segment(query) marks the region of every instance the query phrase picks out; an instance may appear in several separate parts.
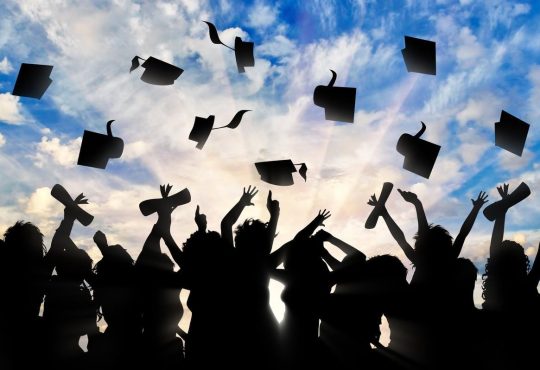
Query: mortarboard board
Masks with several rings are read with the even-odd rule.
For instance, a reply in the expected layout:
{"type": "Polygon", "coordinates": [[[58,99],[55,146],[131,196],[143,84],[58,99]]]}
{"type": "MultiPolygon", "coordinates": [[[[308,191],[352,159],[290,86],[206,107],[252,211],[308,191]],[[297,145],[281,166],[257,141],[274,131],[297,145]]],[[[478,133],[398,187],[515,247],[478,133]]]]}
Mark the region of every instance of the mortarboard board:
{"type": "Polygon", "coordinates": [[[54,66],[46,65],[32,64],[22,63],[13,90],[12,95],[40,99],[52,82],[52,81],[49,77],[54,66]]]}
{"type": "Polygon", "coordinates": [[[215,117],[214,115],[210,115],[208,118],[204,118],[196,116],[193,127],[189,135],[189,140],[196,141],[197,143],[196,148],[201,149],[203,148],[212,130],[224,128],[229,128],[234,129],[240,124],[243,114],[250,110],[242,110],[237,112],[233,118],[230,123],[224,126],[213,128],[215,117]]]}
{"type": "Polygon", "coordinates": [[[502,110],[499,122],[495,122],[495,145],[507,150],[521,157],[525,144],[530,125],[514,116],[502,110]]]}
{"type": "Polygon", "coordinates": [[[124,143],[122,139],[112,135],[111,125],[114,120],[107,122],[107,135],[86,130],[84,132],[79,155],[77,164],[96,168],[105,169],[109,159],[112,158],[119,158],[122,154],[124,146],[124,143]]]}
{"type": "Polygon", "coordinates": [[[530,189],[523,181],[513,192],[504,198],[487,206],[483,211],[484,215],[488,220],[493,221],[501,215],[502,215],[510,208],[523,200],[528,197],[531,193],[530,189]]]}
{"type": "Polygon", "coordinates": [[[436,43],[432,41],[406,36],[405,37],[405,48],[401,50],[406,66],[408,72],[414,72],[433,75],[436,75],[436,43]]]}
{"type": "Polygon", "coordinates": [[[373,209],[365,223],[365,229],[373,229],[376,225],[379,217],[384,209],[387,200],[393,188],[393,184],[389,182],[385,182],[381,191],[377,204],[373,209]]]}
{"type": "Polygon", "coordinates": [[[426,128],[426,126],[422,121],[422,128],[416,135],[404,134],[399,138],[396,148],[398,152],[405,156],[403,168],[414,173],[424,177],[429,178],[441,147],[440,146],[424,140],[420,139],[426,128]]]}
{"type": "Polygon", "coordinates": [[[319,85],[315,88],[313,97],[315,105],[325,108],[325,119],[353,123],[354,119],[356,92],[356,88],[344,87],[337,87],[333,86],[335,82],[337,75],[332,69],[332,78],[328,86],[319,85]]]}
{"type": "MultiPolygon", "coordinates": [[[[141,212],[144,216],[147,216],[158,211],[163,208],[169,209],[185,204],[189,203],[191,200],[191,196],[189,190],[186,188],[175,194],[168,197],[168,191],[172,186],[167,185],[167,196],[160,198],[151,199],[143,201],[139,204],[139,208],[141,212]]],[[[163,190],[162,193],[163,196],[163,190]]]]}
{"type": "Polygon", "coordinates": [[[287,160],[280,160],[255,163],[255,166],[263,181],[274,185],[287,186],[294,184],[292,173],[296,172],[296,164],[301,166],[298,171],[306,182],[306,177],[307,167],[305,163],[295,164],[289,159],[287,160]]]}
{"type": "MultiPolygon", "coordinates": [[[[76,218],[82,225],[87,226],[93,221],[94,217],[87,212],[81,208],[79,204],[85,204],[89,202],[86,200],[80,201],[79,203],[75,202],[63,186],[59,184],[55,184],[51,190],[51,195],[61,203],[67,208],[69,208],[76,218]]],[[[76,198],[84,199],[83,194],[76,198]]]]}
{"type": "Polygon", "coordinates": [[[215,25],[210,22],[202,21],[207,24],[209,28],[209,33],[211,41],[215,44],[220,44],[230,49],[235,51],[235,55],[238,71],[240,73],[245,73],[245,67],[252,67],[255,65],[254,54],[254,42],[245,42],[239,37],[235,37],[235,47],[233,48],[223,43],[220,39],[215,25]]]}
{"type": "Polygon", "coordinates": [[[139,59],[144,60],[143,64],[141,66],[146,69],[141,76],[141,80],[147,83],[157,85],[172,85],[177,78],[183,73],[183,69],[158,59],[151,56],[146,60],[137,56],[132,59],[132,65],[129,72],[131,72],[139,67],[139,59]]]}

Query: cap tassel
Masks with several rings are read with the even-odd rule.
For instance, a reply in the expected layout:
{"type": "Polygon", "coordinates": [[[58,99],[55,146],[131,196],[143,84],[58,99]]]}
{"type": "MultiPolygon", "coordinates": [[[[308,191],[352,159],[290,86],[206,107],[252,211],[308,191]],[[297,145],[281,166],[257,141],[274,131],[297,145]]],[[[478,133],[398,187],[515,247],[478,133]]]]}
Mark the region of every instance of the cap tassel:
{"type": "Polygon", "coordinates": [[[426,130],[426,126],[421,120],[422,127],[418,133],[413,136],[416,138],[420,138],[425,131],[426,130]]]}
{"type": "Polygon", "coordinates": [[[242,110],[238,111],[230,122],[230,123],[224,126],[219,127],[211,129],[214,130],[224,128],[228,128],[235,129],[241,122],[244,113],[251,111],[252,110],[242,110]]]}
{"type": "Polygon", "coordinates": [[[116,120],[112,120],[108,121],[106,125],[107,131],[108,136],[111,137],[113,136],[112,131],[111,124],[112,126],[112,123],[116,120]]]}
{"type": "Polygon", "coordinates": [[[220,44],[234,51],[235,51],[235,49],[223,43],[220,39],[216,28],[215,25],[210,22],[204,21],[203,22],[207,24],[209,28],[209,34],[211,41],[215,44],[220,44]]]}
{"type": "Polygon", "coordinates": [[[299,165],[301,166],[299,170],[298,171],[299,173],[306,182],[307,180],[307,171],[308,169],[305,163],[298,163],[293,165],[297,166],[299,165]]]}
{"type": "Polygon", "coordinates": [[[335,82],[337,77],[337,73],[335,71],[331,70],[330,70],[332,74],[332,78],[328,85],[328,87],[333,87],[333,86],[335,82]]]}
{"type": "Polygon", "coordinates": [[[132,64],[130,69],[130,73],[134,70],[139,67],[139,59],[146,61],[147,60],[138,56],[135,56],[132,60],[132,64]]]}

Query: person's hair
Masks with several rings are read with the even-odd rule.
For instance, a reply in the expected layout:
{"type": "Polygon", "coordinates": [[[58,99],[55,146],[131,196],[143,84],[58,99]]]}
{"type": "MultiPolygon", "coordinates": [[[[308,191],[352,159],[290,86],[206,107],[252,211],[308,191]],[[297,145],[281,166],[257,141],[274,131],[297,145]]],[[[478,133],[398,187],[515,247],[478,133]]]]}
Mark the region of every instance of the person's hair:
{"type": "Polygon", "coordinates": [[[92,260],[85,250],[75,247],[63,252],[57,259],[56,270],[58,275],[61,276],[76,280],[83,280],[92,270],[92,260]]]}
{"type": "Polygon", "coordinates": [[[114,245],[110,246],[107,246],[107,253],[94,267],[93,271],[98,277],[102,277],[108,279],[115,279],[115,277],[122,278],[125,270],[133,267],[134,261],[130,254],[121,245],[114,245]]]}
{"type": "Polygon", "coordinates": [[[441,226],[430,224],[426,230],[420,231],[415,235],[415,245],[414,249],[421,258],[427,256],[438,256],[445,257],[450,255],[453,243],[453,239],[449,232],[441,226]]]}
{"type": "Polygon", "coordinates": [[[401,281],[406,280],[407,273],[407,269],[398,257],[391,255],[386,254],[384,255],[379,255],[369,258],[366,262],[366,275],[374,279],[378,279],[382,278],[386,279],[390,279],[394,281],[401,281]]]}
{"type": "Polygon", "coordinates": [[[236,248],[244,253],[265,255],[270,253],[270,243],[266,243],[266,233],[268,232],[267,227],[268,223],[264,223],[260,220],[251,219],[247,219],[235,229],[235,244],[236,248]]]}
{"type": "Polygon", "coordinates": [[[43,235],[37,226],[36,226],[30,222],[25,222],[20,220],[6,230],[4,234],[4,239],[6,250],[12,257],[34,260],[38,260],[42,259],[46,251],[43,241],[43,235]]]}
{"type": "Polygon", "coordinates": [[[525,298],[527,275],[530,268],[530,262],[521,245],[513,241],[505,240],[499,245],[488,259],[485,267],[485,271],[482,277],[482,296],[484,300],[483,308],[506,307],[510,305],[517,304],[525,298]]]}

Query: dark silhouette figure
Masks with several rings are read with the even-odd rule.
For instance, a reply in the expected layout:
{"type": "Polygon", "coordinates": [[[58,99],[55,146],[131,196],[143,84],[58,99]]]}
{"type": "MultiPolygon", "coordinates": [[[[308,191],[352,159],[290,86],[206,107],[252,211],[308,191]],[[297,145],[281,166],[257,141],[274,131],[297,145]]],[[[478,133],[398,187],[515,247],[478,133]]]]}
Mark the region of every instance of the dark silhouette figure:
{"type": "Polygon", "coordinates": [[[52,81],[49,77],[54,66],[46,65],[32,64],[22,63],[11,95],[40,99],[52,82],[52,81]]]}
{"type": "Polygon", "coordinates": [[[132,64],[130,69],[130,73],[134,70],[139,67],[139,60],[145,60],[141,66],[146,69],[141,76],[141,80],[147,83],[155,85],[172,85],[177,78],[183,73],[183,69],[158,59],[151,56],[147,59],[144,59],[136,55],[132,60],[132,64]]]}
{"type": "MultiPolygon", "coordinates": [[[[46,291],[46,295],[44,303],[43,319],[46,327],[46,343],[50,362],[45,366],[65,369],[80,367],[87,363],[87,356],[79,346],[79,340],[81,336],[88,335],[89,347],[99,334],[96,322],[96,307],[91,294],[91,285],[94,280],[92,269],[92,260],[84,250],[78,248],[71,239],[70,235],[77,216],[76,207],[69,206],[64,209],[64,217],[54,235],[51,244],[51,249],[49,253],[53,253],[55,266],[57,275],[53,276],[46,291]]],[[[73,202],[76,205],[88,203],[81,193],[73,202]]]]}
{"type": "Polygon", "coordinates": [[[522,155],[530,125],[503,110],[502,109],[499,122],[495,122],[495,145],[507,150],[519,156],[522,155]]]}
{"type": "MultiPolygon", "coordinates": [[[[414,319],[417,325],[415,335],[420,342],[412,345],[407,356],[417,362],[428,366],[436,363],[447,356],[446,335],[442,334],[453,328],[446,326],[446,322],[439,320],[442,311],[452,315],[456,304],[456,298],[451,295],[454,291],[453,283],[456,272],[456,261],[460,253],[466,237],[469,233],[481,208],[487,202],[487,197],[484,192],[480,192],[477,198],[472,201],[473,207],[464,222],[454,242],[446,229],[441,227],[428,224],[422,204],[414,193],[399,190],[404,200],[414,205],[416,209],[418,221],[418,231],[414,249],[410,246],[401,230],[389,214],[385,207],[381,213],[393,237],[400,246],[408,259],[414,264],[415,271],[411,281],[411,292],[414,305],[414,319]]],[[[367,204],[374,206],[379,205],[374,194],[367,204]]]]}
{"type": "Polygon", "coordinates": [[[344,87],[338,87],[334,86],[337,75],[335,71],[331,70],[332,74],[332,78],[327,87],[320,85],[315,88],[313,97],[315,105],[325,108],[325,119],[329,120],[353,123],[354,119],[356,94],[356,88],[344,87]]]}
{"type": "Polygon", "coordinates": [[[413,136],[409,134],[403,134],[398,141],[396,148],[398,152],[405,156],[404,161],[403,168],[416,174],[424,177],[429,178],[441,147],[440,146],[419,138],[425,132],[426,126],[422,121],[422,128],[417,134],[413,136]]]}
{"type": "Polygon", "coordinates": [[[181,251],[175,246],[175,242],[170,233],[171,219],[171,213],[176,207],[177,197],[169,195],[172,186],[160,186],[162,199],[157,210],[158,220],[152,229],[144,244],[143,248],[136,261],[135,265],[139,281],[143,328],[143,341],[145,361],[146,366],[158,369],[171,369],[183,366],[184,359],[183,350],[184,346],[181,338],[177,337],[179,330],[178,325],[183,315],[183,309],[179,295],[182,288],[182,283],[180,274],[174,271],[174,264],[168,256],[161,251],[160,242],[162,238],[170,248],[172,256],[180,266],[182,256],[173,252],[181,251]]]}
{"type": "MultiPolygon", "coordinates": [[[[503,216],[508,210],[510,208],[523,200],[529,196],[531,192],[528,186],[523,182],[511,193],[506,195],[500,200],[491,204],[484,209],[484,215],[488,220],[493,221],[497,218],[503,216]]],[[[507,184],[505,187],[508,188],[507,184]]]]}
{"type": "Polygon", "coordinates": [[[71,215],[84,226],[88,226],[92,222],[94,217],[80,207],[80,204],[88,204],[87,200],[80,195],[77,199],[73,200],[69,194],[61,184],[55,184],[51,190],[51,195],[69,210],[70,215],[71,215]]]}
{"type": "Polygon", "coordinates": [[[305,163],[294,164],[290,159],[288,160],[283,160],[260,162],[255,163],[255,166],[263,181],[274,185],[285,186],[293,185],[294,182],[292,174],[297,171],[295,166],[300,165],[299,173],[304,179],[306,182],[307,167],[305,163]]]}
{"type": "Polygon", "coordinates": [[[233,267],[235,274],[235,291],[233,295],[236,315],[232,318],[236,323],[235,332],[230,339],[235,346],[234,353],[237,366],[242,367],[247,366],[266,369],[274,369],[277,365],[279,334],[278,324],[269,305],[269,288],[270,274],[277,266],[281,257],[281,250],[271,253],[280,212],[279,202],[273,199],[270,191],[267,200],[267,208],[270,214],[270,219],[267,224],[259,220],[248,219],[236,228],[236,234],[233,241],[233,226],[237,221],[245,207],[253,205],[252,199],[258,192],[255,187],[245,189],[242,196],[235,206],[226,214],[221,223],[221,234],[225,243],[235,247],[235,260],[233,267]]]}
{"type": "MultiPolygon", "coordinates": [[[[534,365],[534,361],[528,356],[537,349],[534,341],[519,340],[526,337],[531,333],[537,333],[540,328],[537,314],[540,307],[540,299],[537,289],[540,278],[540,262],[537,254],[533,267],[529,270],[529,260],[522,246],[514,241],[504,240],[504,228],[506,212],[509,207],[504,207],[495,220],[490,247],[490,255],[486,264],[482,287],[484,302],[483,307],[487,315],[485,332],[486,348],[495,348],[497,353],[486,359],[486,367],[500,369],[511,368],[527,368],[534,365]],[[523,321],[524,317],[531,318],[529,325],[524,325],[523,321]]],[[[509,186],[505,184],[497,189],[504,203],[511,196],[508,192],[509,186]]]]}
{"type": "Polygon", "coordinates": [[[255,65],[254,54],[254,42],[245,42],[239,37],[235,37],[235,44],[234,49],[228,46],[222,42],[219,38],[218,32],[214,24],[210,23],[212,22],[202,21],[207,24],[209,29],[209,34],[211,41],[215,44],[220,44],[234,51],[235,51],[235,55],[237,67],[239,73],[245,73],[245,67],[252,67],[255,65]]]}
{"type": "Polygon", "coordinates": [[[436,43],[432,41],[406,36],[405,37],[405,48],[401,50],[406,66],[408,72],[414,72],[433,75],[436,75],[436,43]]]}
{"type": "Polygon", "coordinates": [[[107,369],[130,368],[137,366],[140,360],[142,325],[140,303],[138,299],[134,261],[127,251],[121,245],[108,245],[107,238],[101,231],[97,231],[93,238],[103,257],[94,267],[95,278],[93,285],[93,296],[96,306],[100,310],[99,314],[106,320],[107,327],[104,333],[89,349],[95,367],[107,369]]]}
{"type": "Polygon", "coordinates": [[[213,128],[215,117],[214,115],[210,115],[208,118],[204,118],[196,116],[193,127],[189,135],[189,139],[193,141],[197,142],[196,148],[201,149],[203,148],[212,130],[227,128],[235,129],[241,122],[243,115],[251,110],[239,110],[235,115],[231,121],[227,125],[215,128],[213,128]]]}
{"type": "Polygon", "coordinates": [[[79,155],[77,164],[80,165],[98,168],[105,169],[110,158],[119,158],[122,154],[124,146],[124,143],[122,139],[112,135],[111,125],[114,120],[112,120],[107,122],[107,135],[102,134],[86,130],[84,132],[79,155]]]}
{"type": "Polygon", "coordinates": [[[393,184],[389,182],[385,182],[378,198],[377,205],[375,206],[365,222],[365,229],[373,229],[376,225],[379,218],[381,214],[384,209],[386,202],[393,188],[393,184]]]}

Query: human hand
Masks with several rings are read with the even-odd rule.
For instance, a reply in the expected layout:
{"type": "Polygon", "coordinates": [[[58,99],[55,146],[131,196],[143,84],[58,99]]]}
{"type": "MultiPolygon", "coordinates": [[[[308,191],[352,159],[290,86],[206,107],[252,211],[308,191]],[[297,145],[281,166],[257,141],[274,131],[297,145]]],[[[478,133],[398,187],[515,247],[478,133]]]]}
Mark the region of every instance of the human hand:
{"type": "Polygon", "coordinates": [[[331,216],[330,211],[327,211],[325,208],[323,211],[319,211],[319,212],[315,219],[318,224],[318,226],[325,226],[323,222],[331,216]]]}
{"type": "Polygon", "coordinates": [[[379,204],[375,194],[373,194],[368,201],[367,204],[371,206],[375,207],[379,204]]]}
{"type": "Polygon", "coordinates": [[[157,210],[158,216],[158,220],[156,224],[162,234],[166,234],[170,233],[171,219],[171,215],[174,210],[177,206],[170,206],[168,202],[164,200],[168,197],[172,187],[171,185],[167,184],[168,185],[160,185],[160,191],[163,199],[161,207],[157,210]]]}
{"type": "Polygon", "coordinates": [[[99,248],[108,246],[108,241],[107,243],[106,235],[101,231],[99,230],[94,234],[93,239],[94,241],[99,248]]]}
{"type": "Polygon", "coordinates": [[[414,203],[418,201],[418,198],[416,194],[412,192],[406,191],[404,191],[400,189],[398,189],[398,191],[405,201],[410,203],[414,203]]]}
{"type": "Polygon", "coordinates": [[[314,236],[315,237],[323,241],[328,241],[332,235],[325,230],[321,229],[317,231],[314,236]]]}
{"type": "MultiPolygon", "coordinates": [[[[64,219],[74,221],[76,218],[76,216],[74,208],[70,207],[65,207],[64,212],[64,219]]],[[[73,201],[76,205],[82,204],[88,204],[88,200],[85,197],[83,193],[80,193],[73,201]]]]}
{"type": "Polygon", "coordinates": [[[272,191],[269,191],[267,199],[267,208],[271,215],[279,212],[280,211],[279,202],[278,200],[273,200],[272,197],[272,191]]]}
{"type": "Polygon", "coordinates": [[[507,184],[503,184],[503,186],[498,186],[497,189],[502,199],[505,199],[509,194],[508,195],[509,189],[509,185],[507,184]]]}
{"type": "Polygon", "coordinates": [[[258,191],[254,185],[253,189],[250,184],[246,192],[246,188],[244,186],[243,194],[239,202],[245,206],[249,206],[254,204],[251,202],[253,197],[258,193],[258,191]]]}
{"type": "Polygon", "coordinates": [[[487,199],[488,197],[486,193],[482,191],[481,190],[478,196],[475,200],[471,199],[471,201],[474,207],[481,208],[486,202],[487,204],[487,199]]]}
{"type": "Polygon", "coordinates": [[[198,228],[199,231],[204,232],[206,231],[207,224],[206,215],[204,214],[200,214],[200,209],[198,204],[196,209],[195,216],[195,223],[197,224],[198,228]]]}

